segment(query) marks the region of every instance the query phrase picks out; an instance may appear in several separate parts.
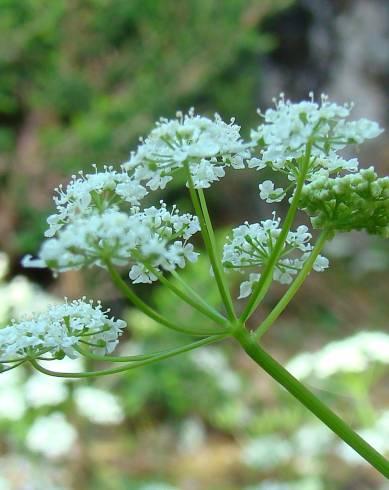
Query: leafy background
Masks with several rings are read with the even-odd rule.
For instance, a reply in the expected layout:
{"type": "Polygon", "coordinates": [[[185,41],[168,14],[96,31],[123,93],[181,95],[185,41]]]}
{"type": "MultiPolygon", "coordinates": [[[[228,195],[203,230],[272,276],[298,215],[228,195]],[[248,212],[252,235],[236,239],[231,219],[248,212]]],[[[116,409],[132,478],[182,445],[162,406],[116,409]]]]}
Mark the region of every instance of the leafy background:
{"type": "MultiPolygon", "coordinates": [[[[56,296],[76,297],[85,294],[100,298],[130,322],[125,349],[154,349],[181,342],[129,308],[112,289],[104,275],[68,273],[54,281],[49,273],[24,271],[19,266],[23,254],[36,251],[45,228],[45,218],[52,208],[52,189],[77,170],[122,162],[160,115],[172,116],[178,108],[185,110],[192,106],[208,115],[217,111],[225,118],[236,117],[245,134],[257,122],[256,107],[267,107],[281,90],[293,99],[324,91],[337,101],[355,100],[355,116],[376,118],[384,127],[388,122],[388,27],[384,0],[363,1],[211,0],[160,1],[150,0],[0,0],[0,249],[7,254],[9,265],[0,282],[0,322],[5,324],[10,317],[54,301],[56,296]]],[[[114,395],[123,417],[115,423],[100,423],[76,408],[77,388],[73,382],[66,385],[66,398],[37,406],[29,399],[28,372],[0,384],[0,490],[42,489],[161,490],[292,490],[385,489],[389,487],[378,474],[342,450],[307,412],[263,374],[228,341],[223,345],[126,375],[94,382],[93,386],[114,395]],[[27,444],[29,431],[38,418],[56,412],[62,412],[78,433],[69,451],[57,458],[42,455],[27,444]]],[[[387,244],[359,234],[341,236],[326,250],[333,266],[327,273],[313,276],[265,340],[266,346],[283,362],[304,351],[321,351],[331,340],[349,338],[359,331],[378,331],[388,334],[387,278],[389,259],[387,244]]],[[[389,441],[387,363],[371,360],[363,373],[350,367],[349,372],[306,382],[355,427],[384,435],[389,441]]],[[[225,229],[246,219],[256,220],[270,211],[257,197],[258,173],[239,172],[213,187],[208,197],[218,227],[225,229]]],[[[384,135],[358,152],[363,166],[372,163],[387,174],[388,138],[384,135]]],[[[170,315],[189,317],[194,314],[157,286],[147,298],[170,315]]],[[[216,304],[206,262],[184,272],[193,285],[216,304]]],[[[252,325],[275,304],[283,289],[274,287],[252,325]]],[[[162,196],[168,201],[186,205],[184,192],[174,187],[162,196]]],[[[333,364],[346,355],[335,349],[333,364]]],[[[51,388],[41,379],[41,389],[47,394],[51,388]]]]}

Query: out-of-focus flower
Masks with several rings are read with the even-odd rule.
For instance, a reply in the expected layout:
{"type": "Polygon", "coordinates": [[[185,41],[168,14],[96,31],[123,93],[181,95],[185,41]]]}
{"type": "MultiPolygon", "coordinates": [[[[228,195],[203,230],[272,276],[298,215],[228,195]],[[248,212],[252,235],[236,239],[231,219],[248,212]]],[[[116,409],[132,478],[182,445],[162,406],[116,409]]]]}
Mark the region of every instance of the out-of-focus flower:
{"type": "Polygon", "coordinates": [[[124,412],[118,398],[104,390],[98,388],[86,386],[78,386],[74,391],[73,395],[78,412],[95,424],[102,424],[111,425],[121,423],[124,419],[124,412]]]}
{"type": "Polygon", "coordinates": [[[35,408],[47,405],[48,406],[55,406],[65,401],[68,396],[68,391],[65,380],[62,378],[55,378],[49,377],[38,372],[36,372],[31,376],[29,377],[24,386],[26,400],[29,405],[35,408]]]}
{"type": "Polygon", "coordinates": [[[28,432],[26,438],[26,447],[32,451],[42,453],[46,458],[54,459],[63,457],[70,453],[77,439],[77,433],[75,427],[68,422],[63,414],[58,411],[47,416],[38,417],[33,423],[28,432]]]}
{"type": "Polygon", "coordinates": [[[26,411],[27,407],[24,394],[21,387],[24,380],[23,372],[18,370],[11,370],[1,374],[0,391],[0,419],[16,421],[22,418],[26,411]]]}
{"type": "Polygon", "coordinates": [[[302,379],[311,376],[319,378],[325,378],[343,372],[360,372],[366,370],[369,364],[373,362],[377,362],[385,364],[389,364],[389,335],[382,332],[361,332],[339,341],[331,342],[318,351],[313,353],[306,352],[296,356],[289,361],[286,367],[295,377],[302,379]]]}

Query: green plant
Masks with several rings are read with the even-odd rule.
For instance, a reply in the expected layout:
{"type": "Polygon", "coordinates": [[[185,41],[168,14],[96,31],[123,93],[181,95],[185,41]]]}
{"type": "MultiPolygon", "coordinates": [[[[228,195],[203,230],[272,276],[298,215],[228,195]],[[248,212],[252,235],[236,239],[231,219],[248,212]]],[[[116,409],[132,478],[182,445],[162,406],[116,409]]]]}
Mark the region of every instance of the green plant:
{"type": "Polygon", "coordinates": [[[358,171],[357,159],[346,160],[340,153],[347,145],[361,143],[382,133],[377,124],[367,120],[349,121],[350,107],[330,103],[324,95],[319,105],[313,99],[294,104],[280,96],[275,108],[260,114],[262,121],[247,143],[240,138],[240,128],[232,121],[227,125],[217,113],[213,119],[196,115],[192,109],[188,114],[177,113],[177,119],[161,119],[150,134],[131,155],[130,159],[117,170],[109,166],[100,172],[74,177],[66,188],[60,187],[55,198],[57,212],[48,218],[47,238],[36,259],[25,257],[24,266],[48,267],[57,273],[68,270],[96,266],[106,270],[119,291],[146,315],[159,324],[177,332],[202,338],[185,345],[153,353],[128,356],[111,356],[126,322],[110,318],[100,305],[81,299],[56,306],[31,318],[14,322],[0,331],[4,371],[28,362],[39,371],[50,376],[84,378],[107,375],[137,369],[230,337],[234,337],[253,360],[382,474],[389,478],[389,462],[261,347],[259,340],[281,314],[312,270],[323,271],[329,266],[328,260],[320,254],[325,242],[340,232],[362,229],[385,238],[389,235],[389,177],[379,178],[372,168],[358,171]],[[259,183],[260,197],[271,204],[289,196],[290,205],[283,223],[274,213],[272,218],[253,224],[246,223],[234,229],[220,254],[208,209],[204,190],[224,176],[227,169],[243,170],[246,165],[260,170],[269,167],[285,176],[285,187],[275,188],[271,180],[259,183]],[[156,310],[140,298],[119,273],[119,267],[129,267],[129,277],[133,284],[159,282],[209,321],[211,325],[190,325],[156,310]],[[188,240],[200,230],[211,266],[213,277],[224,307],[223,314],[181,277],[178,271],[189,263],[196,262],[199,254],[188,240]],[[184,176],[196,215],[181,214],[174,205],[170,211],[165,204],[143,208],[142,201],[147,193],[166,187],[178,175],[184,176]],[[273,281],[291,285],[275,308],[259,327],[250,333],[245,325],[267,293],[273,281]],[[42,366],[39,361],[61,359],[66,356],[119,364],[112,368],[77,373],[53,371],[42,366]],[[249,297],[240,316],[236,311],[226,277],[229,269],[250,275],[240,286],[240,298],[249,297]],[[312,236],[305,224],[291,231],[298,209],[308,212],[314,227],[322,230],[314,246],[310,244],[312,236]]]}

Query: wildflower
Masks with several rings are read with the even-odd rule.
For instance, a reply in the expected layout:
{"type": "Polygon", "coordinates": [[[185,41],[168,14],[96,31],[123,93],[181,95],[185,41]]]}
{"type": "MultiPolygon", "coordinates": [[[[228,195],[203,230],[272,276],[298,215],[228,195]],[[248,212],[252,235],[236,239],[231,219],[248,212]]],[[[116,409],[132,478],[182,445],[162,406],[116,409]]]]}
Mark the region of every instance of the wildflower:
{"type": "Polygon", "coordinates": [[[122,422],[124,418],[124,413],[117,397],[108,392],[98,388],[87,386],[76,387],[73,394],[76,406],[80,414],[84,416],[92,422],[96,424],[108,424],[106,425],[118,424],[122,422]]]}
{"type": "Polygon", "coordinates": [[[306,180],[311,180],[318,172],[337,173],[344,171],[352,172],[357,170],[358,164],[357,159],[345,160],[336,153],[350,144],[362,143],[367,139],[375,138],[382,132],[377,123],[363,119],[356,121],[348,121],[352,106],[348,105],[338,105],[328,101],[327,96],[322,95],[320,105],[315,102],[311,93],[311,100],[294,103],[286,99],[282,93],[279,99],[275,101],[275,109],[268,109],[264,114],[259,113],[263,121],[256,130],[252,130],[251,138],[259,153],[249,161],[249,167],[260,169],[269,166],[275,171],[285,173],[290,180],[296,180],[301,171],[301,164],[305,157],[308,143],[312,144],[310,159],[306,175],[306,180]]]}
{"type": "Polygon", "coordinates": [[[25,397],[20,387],[24,380],[23,372],[18,370],[12,370],[1,373],[0,394],[0,420],[7,420],[16,421],[21,419],[25,415],[27,408],[25,397]]]}
{"type": "Polygon", "coordinates": [[[66,456],[70,451],[77,439],[77,433],[75,427],[68,422],[63,414],[58,411],[47,416],[43,416],[39,417],[34,421],[27,434],[26,441],[26,445],[29,450],[42,453],[45,457],[54,459],[66,456]]]}
{"type": "Polygon", "coordinates": [[[278,202],[282,200],[285,194],[284,189],[280,188],[274,188],[274,184],[271,180],[267,180],[259,184],[260,198],[264,200],[268,203],[278,202]]]}
{"type": "Polygon", "coordinates": [[[339,373],[353,372],[358,373],[366,370],[370,363],[379,362],[377,363],[389,364],[389,335],[381,332],[361,332],[353,336],[337,341],[331,342],[318,351],[311,353],[308,352],[300,354],[291,359],[287,365],[287,369],[291,371],[293,375],[301,379],[311,376],[318,378],[324,379],[339,373]]]}
{"type": "Polygon", "coordinates": [[[369,233],[379,235],[385,238],[389,236],[389,177],[378,178],[373,167],[361,170],[357,174],[333,178],[322,176],[317,177],[310,183],[303,187],[300,203],[300,207],[310,215],[312,224],[316,228],[330,228],[337,231],[365,230],[369,233]]]}
{"type": "MultiPolygon", "coordinates": [[[[280,219],[274,218],[253,224],[246,223],[233,230],[232,238],[224,245],[223,260],[224,267],[228,270],[232,269],[242,272],[252,269],[262,269],[269,260],[278,237],[281,231],[280,219]]],[[[306,226],[302,225],[294,232],[290,231],[287,236],[284,248],[273,272],[273,278],[283,284],[289,284],[294,276],[303,265],[312,249],[310,242],[311,236],[306,226]]],[[[247,297],[251,293],[253,285],[260,279],[260,273],[253,272],[249,275],[249,279],[241,284],[239,298],[247,297]]],[[[314,269],[318,271],[324,270],[328,265],[328,260],[319,255],[314,264],[314,269]]]]}
{"type": "Polygon", "coordinates": [[[244,161],[251,156],[247,144],[243,143],[240,136],[240,127],[234,123],[233,118],[229,124],[225,123],[217,113],[213,120],[196,114],[192,108],[187,114],[177,113],[177,118],[171,120],[162,118],[157,122],[156,126],[145,140],[142,139],[140,144],[135,152],[131,153],[130,160],[123,165],[127,169],[134,169],[134,176],[139,181],[147,181],[146,185],[153,190],[160,188],[164,188],[178,170],[188,166],[195,188],[209,188],[211,183],[220,179],[225,173],[225,167],[232,167],[236,169],[244,168],[244,161]]]}
{"type": "Polygon", "coordinates": [[[65,401],[68,395],[68,391],[64,378],[52,378],[36,371],[26,382],[25,389],[26,400],[31,407],[37,408],[43,406],[52,406],[57,405],[65,401]]]}
{"type": "Polygon", "coordinates": [[[98,353],[111,353],[118,342],[118,338],[126,324],[123,320],[115,320],[107,316],[108,311],[103,311],[100,303],[87,302],[85,298],[70,302],[66,302],[60,305],[53,306],[43,313],[38,313],[30,317],[25,318],[17,322],[13,321],[8,325],[0,330],[0,354],[2,359],[22,359],[28,357],[38,357],[44,353],[50,353],[53,358],[65,355],[72,357],[79,357],[77,349],[78,343],[83,342],[91,346],[92,350],[98,353]]]}
{"type": "Polygon", "coordinates": [[[187,261],[194,262],[198,254],[194,252],[193,245],[187,242],[190,237],[199,230],[198,218],[188,214],[180,214],[175,205],[170,212],[162,201],[160,207],[151,207],[141,211],[137,208],[133,209],[131,214],[109,209],[102,213],[94,213],[89,216],[76,219],[58,232],[57,237],[45,241],[42,246],[37,260],[28,256],[24,258],[23,263],[26,267],[49,267],[57,272],[73,269],[79,269],[85,266],[94,266],[105,267],[105,261],[110,260],[113,264],[121,266],[131,265],[129,276],[134,283],[155,281],[157,277],[147,268],[146,263],[156,268],[161,268],[165,270],[172,270],[178,267],[183,268],[187,261]]]}
{"type": "Polygon", "coordinates": [[[97,172],[84,175],[82,171],[79,172],[78,176],[74,175],[65,189],[61,185],[56,189],[57,195],[53,198],[57,208],[57,213],[50,216],[47,221],[49,225],[49,229],[45,232],[45,236],[52,237],[65,225],[78,217],[90,214],[91,211],[96,210],[101,213],[108,208],[116,205],[123,201],[132,206],[139,206],[141,200],[147,193],[146,189],[123,169],[119,173],[111,167],[104,166],[104,172],[97,172]]]}

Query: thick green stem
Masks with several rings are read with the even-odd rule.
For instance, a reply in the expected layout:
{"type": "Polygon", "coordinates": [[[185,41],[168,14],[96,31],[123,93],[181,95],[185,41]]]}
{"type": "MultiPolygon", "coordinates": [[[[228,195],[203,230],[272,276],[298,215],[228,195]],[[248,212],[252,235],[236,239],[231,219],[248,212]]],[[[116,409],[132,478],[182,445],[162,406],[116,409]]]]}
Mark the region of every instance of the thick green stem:
{"type": "Polygon", "coordinates": [[[210,330],[198,330],[182,327],[169,320],[156,311],[140,299],[123,280],[120,275],[110,262],[106,260],[105,264],[110,274],[112,281],[123,294],[136,306],[149,317],[158,323],[178,332],[196,336],[212,335],[216,335],[220,333],[220,331],[210,330]]]}
{"type": "Polygon", "coordinates": [[[63,372],[57,372],[49,370],[43,367],[32,358],[30,362],[36,369],[44,374],[55,377],[68,378],[85,378],[103,376],[127,371],[150,365],[177,355],[221,340],[228,336],[224,334],[222,335],[214,335],[172,350],[163,354],[158,355],[150,359],[134,363],[134,362],[114,368],[104,370],[79,373],[63,372]]]}
{"type": "MultiPolygon", "coordinates": [[[[228,315],[229,319],[235,322],[236,318],[231,296],[228,286],[225,279],[223,269],[218,254],[211,221],[207,209],[205,199],[201,203],[194,187],[192,177],[188,168],[187,173],[188,177],[189,191],[196,214],[199,220],[202,235],[204,242],[211,264],[219,291],[228,315]]],[[[199,195],[204,197],[202,192],[199,191],[199,195]]]]}
{"type": "Polygon", "coordinates": [[[242,324],[246,322],[266,294],[272,282],[273,270],[281,254],[286,239],[294,220],[298,208],[298,204],[300,200],[302,190],[310,162],[312,147],[312,141],[310,140],[307,145],[304,161],[302,162],[301,171],[297,181],[295,192],[284,222],[279,236],[275,244],[273,251],[261,276],[240,318],[242,324]]]}
{"type": "Polygon", "coordinates": [[[315,261],[322,249],[328,237],[330,232],[326,230],[322,232],[309,257],[305,262],[303,267],[287,291],[271,312],[258,328],[253,335],[256,340],[260,339],[274,323],[281,314],[298,291],[308,275],[311,271],[315,261]]]}
{"type": "Polygon", "coordinates": [[[235,337],[249,356],[273,378],[298,400],[345,442],[350,446],[383,475],[389,479],[389,462],[362,438],[357,433],[318,398],[294,377],[271,356],[258,345],[252,335],[244,328],[236,329],[235,337]]]}

